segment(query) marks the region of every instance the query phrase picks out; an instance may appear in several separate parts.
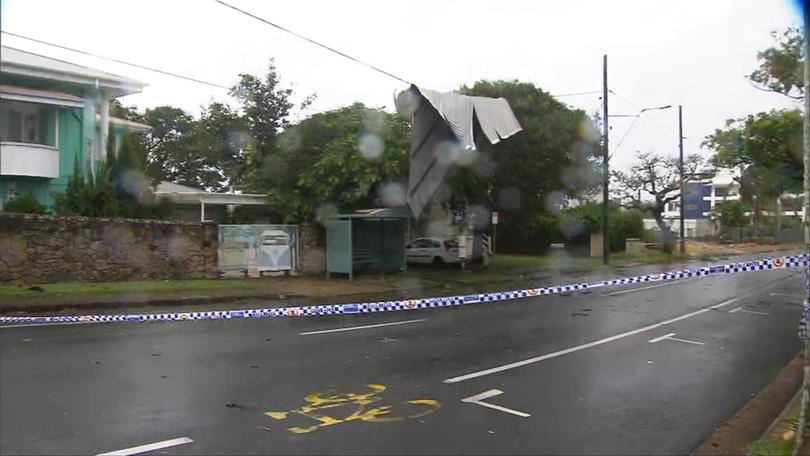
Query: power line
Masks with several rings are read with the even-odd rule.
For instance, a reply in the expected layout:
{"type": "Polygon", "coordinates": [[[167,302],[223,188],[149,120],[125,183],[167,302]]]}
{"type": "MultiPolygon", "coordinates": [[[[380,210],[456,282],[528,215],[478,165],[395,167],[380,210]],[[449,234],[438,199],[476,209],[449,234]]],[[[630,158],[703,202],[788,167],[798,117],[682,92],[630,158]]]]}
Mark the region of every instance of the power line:
{"type": "Polygon", "coordinates": [[[642,110],[636,105],[627,99],[612,90],[608,90],[610,94],[617,96],[619,98],[625,102],[638,111],[642,110]]]}
{"type": "Polygon", "coordinates": [[[637,115],[631,123],[625,133],[619,141],[614,149],[613,153],[611,157],[616,154],[624,141],[628,136],[633,127],[641,116],[637,115]]]}
{"type": "Polygon", "coordinates": [[[284,27],[269,21],[246,11],[224,2],[220,0],[215,0],[216,2],[221,4],[247,16],[262,22],[273,27],[290,34],[329,51],[367,67],[406,84],[411,85],[410,82],[393,74],[371,64],[367,63],[338,50],[309,38],[284,27]]]}
{"type": "Polygon", "coordinates": [[[231,88],[225,86],[209,82],[195,78],[147,66],[129,62],[114,58],[104,56],[86,51],[81,50],[38,39],[10,32],[0,30],[0,33],[43,44],[65,50],[93,57],[118,63],[178,78],[201,84],[228,90],[231,88]]]}
{"type": "Polygon", "coordinates": [[[557,94],[553,94],[550,96],[559,98],[560,97],[574,96],[581,95],[587,95],[601,93],[602,91],[600,90],[598,91],[593,91],[577,92],[571,93],[557,94]]]}
{"type": "MultiPolygon", "coordinates": [[[[616,96],[638,111],[643,110],[629,100],[621,95],[617,93],[612,90],[609,90],[610,93],[616,96]]],[[[676,130],[674,126],[670,124],[655,117],[651,118],[657,122],[666,127],[674,131],[676,130]]]]}

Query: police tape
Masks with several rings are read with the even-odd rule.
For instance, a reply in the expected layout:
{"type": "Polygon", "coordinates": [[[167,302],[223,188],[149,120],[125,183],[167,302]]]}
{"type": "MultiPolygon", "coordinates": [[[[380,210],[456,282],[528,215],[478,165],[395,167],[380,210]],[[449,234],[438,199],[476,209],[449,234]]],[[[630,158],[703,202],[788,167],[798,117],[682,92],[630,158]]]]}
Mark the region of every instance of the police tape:
{"type": "Polygon", "coordinates": [[[214,320],[222,319],[291,317],[356,314],[440,308],[501,301],[631,284],[678,280],[687,278],[730,274],[743,272],[801,267],[810,264],[810,255],[803,254],[791,256],[770,258],[651,274],[589,282],[508,291],[441,297],[373,302],[251,309],[137,314],[60,315],[40,316],[0,316],[0,326],[6,326],[61,323],[147,322],[160,321],[214,320]]]}

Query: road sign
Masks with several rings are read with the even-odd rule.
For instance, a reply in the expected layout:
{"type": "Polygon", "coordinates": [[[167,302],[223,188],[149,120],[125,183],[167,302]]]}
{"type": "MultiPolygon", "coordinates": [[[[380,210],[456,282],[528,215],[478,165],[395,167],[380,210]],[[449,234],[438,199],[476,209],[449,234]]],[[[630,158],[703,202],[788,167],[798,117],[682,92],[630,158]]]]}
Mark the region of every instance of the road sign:
{"type": "Polygon", "coordinates": [[[497,225],[498,223],[499,213],[497,212],[492,212],[491,217],[491,222],[493,225],[497,225]]]}

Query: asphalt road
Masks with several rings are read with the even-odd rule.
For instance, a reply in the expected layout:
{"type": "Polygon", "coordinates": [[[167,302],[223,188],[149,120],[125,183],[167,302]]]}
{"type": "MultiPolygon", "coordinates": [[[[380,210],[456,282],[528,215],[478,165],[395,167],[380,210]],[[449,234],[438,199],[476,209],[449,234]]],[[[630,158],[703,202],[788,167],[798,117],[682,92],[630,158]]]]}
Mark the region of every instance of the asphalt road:
{"type": "Polygon", "coordinates": [[[801,347],[796,335],[803,286],[800,270],[773,270],[601,290],[567,296],[550,296],[448,309],[334,317],[0,328],[0,454],[95,454],[172,440],[150,454],[476,454],[553,453],[668,454],[689,452],[776,375],[801,347]]]}

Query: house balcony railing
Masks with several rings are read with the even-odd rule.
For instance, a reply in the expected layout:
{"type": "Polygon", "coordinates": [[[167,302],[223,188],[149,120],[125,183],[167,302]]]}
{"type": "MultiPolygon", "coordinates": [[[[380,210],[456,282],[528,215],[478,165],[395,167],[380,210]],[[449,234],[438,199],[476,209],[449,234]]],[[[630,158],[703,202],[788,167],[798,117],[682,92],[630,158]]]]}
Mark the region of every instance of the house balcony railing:
{"type": "Polygon", "coordinates": [[[56,147],[32,143],[2,141],[0,145],[0,175],[7,176],[27,176],[34,177],[55,178],[59,177],[59,151],[56,147]]]}

